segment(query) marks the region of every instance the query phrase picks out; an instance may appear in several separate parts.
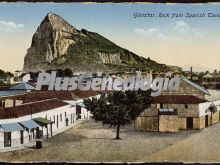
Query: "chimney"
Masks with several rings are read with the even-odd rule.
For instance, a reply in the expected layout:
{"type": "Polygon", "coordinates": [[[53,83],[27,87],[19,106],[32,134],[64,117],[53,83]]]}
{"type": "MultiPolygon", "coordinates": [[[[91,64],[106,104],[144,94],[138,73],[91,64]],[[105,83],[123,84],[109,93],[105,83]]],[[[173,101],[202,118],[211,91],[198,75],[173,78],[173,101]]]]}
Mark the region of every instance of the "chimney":
{"type": "Polygon", "coordinates": [[[16,105],[16,101],[17,100],[13,99],[13,107],[17,106],[16,105]]]}
{"type": "Polygon", "coordinates": [[[2,107],[4,110],[5,106],[5,100],[3,100],[2,103],[2,107]]]}

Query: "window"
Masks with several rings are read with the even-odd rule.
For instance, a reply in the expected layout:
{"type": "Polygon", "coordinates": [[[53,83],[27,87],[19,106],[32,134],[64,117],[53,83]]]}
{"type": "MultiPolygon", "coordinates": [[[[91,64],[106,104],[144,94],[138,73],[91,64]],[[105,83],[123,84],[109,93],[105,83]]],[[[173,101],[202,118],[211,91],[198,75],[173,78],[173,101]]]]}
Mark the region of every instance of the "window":
{"type": "Polygon", "coordinates": [[[55,116],[53,116],[53,120],[55,124],[55,116]]]}
{"type": "Polygon", "coordinates": [[[11,132],[4,132],[4,147],[11,147],[11,132]]]}
{"type": "Polygon", "coordinates": [[[81,113],[82,115],[81,108],[78,104],[76,107],[76,113],[77,119],[81,119],[81,113]]]}
{"type": "Polygon", "coordinates": [[[163,104],[160,104],[160,108],[163,108],[163,104]]]}
{"type": "Polygon", "coordinates": [[[58,129],[58,125],[59,119],[58,118],[59,116],[57,114],[57,127],[58,129]]]}
{"type": "Polygon", "coordinates": [[[186,103],[185,105],[185,109],[188,109],[188,105],[186,103]]]}
{"type": "Polygon", "coordinates": [[[20,132],[20,143],[23,144],[24,142],[24,134],[23,136],[24,132],[22,129],[20,132]]]}
{"type": "Polygon", "coordinates": [[[62,114],[60,114],[60,122],[62,122],[62,114]]]}
{"type": "Polygon", "coordinates": [[[65,113],[65,118],[66,116],[66,111],[65,113]]]}
{"type": "Polygon", "coordinates": [[[35,132],[34,127],[32,130],[31,128],[32,139],[35,139],[35,132]]]}

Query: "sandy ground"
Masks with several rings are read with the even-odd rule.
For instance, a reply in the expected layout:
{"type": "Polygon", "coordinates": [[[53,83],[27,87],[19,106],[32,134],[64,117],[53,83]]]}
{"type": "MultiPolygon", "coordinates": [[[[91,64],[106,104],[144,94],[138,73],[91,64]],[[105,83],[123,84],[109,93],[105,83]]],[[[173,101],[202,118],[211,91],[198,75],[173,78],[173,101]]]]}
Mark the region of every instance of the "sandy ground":
{"type": "Polygon", "coordinates": [[[198,130],[181,131],[177,133],[140,132],[135,132],[133,126],[128,126],[121,129],[121,140],[114,140],[115,134],[115,129],[111,129],[106,126],[102,126],[102,124],[91,121],[85,121],[82,123],[66,131],[43,142],[43,149],[39,150],[32,148],[20,151],[16,151],[4,153],[0,153],[0,161],[19,162],[71,162],[112,162],[110,161],[119,162],[139,162],[166,161],[203,162],[209,161],[220,162],[219,152],[220,148],[220,123],[200,131],[198,130]]]}

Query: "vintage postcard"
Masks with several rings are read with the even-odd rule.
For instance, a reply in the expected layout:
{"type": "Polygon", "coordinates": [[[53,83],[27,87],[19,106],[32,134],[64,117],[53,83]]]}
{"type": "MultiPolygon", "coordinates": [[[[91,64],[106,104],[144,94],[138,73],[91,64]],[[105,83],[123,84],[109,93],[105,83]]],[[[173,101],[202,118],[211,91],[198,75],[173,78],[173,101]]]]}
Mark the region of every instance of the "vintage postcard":
{"type": "Polygon", "coordinates": [[[12,3],[0,3],[0,162],[118,162],[175,162],[190,163],[194,162],[205,163],[220,162],[219,152],[220,148],[220,36],[220,3],[192,4],[113,3],[24,3],[20,2],[12,3]]]}

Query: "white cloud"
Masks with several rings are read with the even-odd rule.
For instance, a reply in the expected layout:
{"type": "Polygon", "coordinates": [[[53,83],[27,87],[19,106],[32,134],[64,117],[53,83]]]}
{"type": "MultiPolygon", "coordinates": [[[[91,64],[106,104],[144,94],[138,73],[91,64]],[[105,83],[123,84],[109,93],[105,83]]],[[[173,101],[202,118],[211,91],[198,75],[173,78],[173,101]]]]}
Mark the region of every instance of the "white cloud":
{"type": "Polygon", "coordinates": [[[167,39],[169,38],[164,34],[162,34],[158,28],[151,28],[146,30],[142,28],[135,28],[134,31],[139,34],[146,36],[149,38],[154,39],[161,39],[159,40],[164,39],[162,40],[167,39]]]}
{"type": "Polygon", "coordinates": [[[175,25],[174,30],[181,34],[184,34],[189,32],[190,30],[190,28],[186,22],[182,21],[177,21],[175,25]]]}
{"type": "Polygon", "coordinates": [[[197,29],[196,28],[192,29],[192,31],[194,36],[199,38],[204,37],[204,33],[203,33],[197,29]]]}
{"type": "Polygon", "coordinates": [[[165,40],[169,38],[165,35],[161,33],[157,34],[158,35],[154,38],[161,40],[165,40]]]}
{"type": "Polygon", "coordinates": [[[136,33],[143,34],[145,35],[146,33],[145,29],[141,28],[135,28],[134,30],[136,33]]]}
{"type": "Polygon", "coordinates": [[[184,39],[185,38],[190,38],[194,39],[196,38],[200,38],[204,36],[204,33],[195,28],[192,29],[186,22],[182,21],[177,21],[175,24],[174,28],[173,28],[176,33],[176,38],[184,39]]]}
{"type": "Polygon", "coordinates": [[[147,34],[152,36],[156,35],[161,31],[157,28],[152,28],[147,30],[147,34]]]}
{"type": "Polygon", "coordinates": [[[7,22],[8,21],[0,21],[0,30],[6,31],[7,32],[11,32],[18,31],[23,28],[24,28],[24,25],[22,24],[17,24],[11,21],[7,22]]]}
{"type": "Polygon", "coordinates": [[[175,42],[182,42],[186,43],[193,42],[198,39],[203,39],[205,34],[204,32],[196,28],[192,28],[184,21],[177,21],[171,28],[170,33],[168,32],[167,34],[163,32],[158,28],[153,27],[148,29],[140,28],[136,28],[135,27],[134,32],[149,39],[160,40],[172,40],[175,42]]]}

